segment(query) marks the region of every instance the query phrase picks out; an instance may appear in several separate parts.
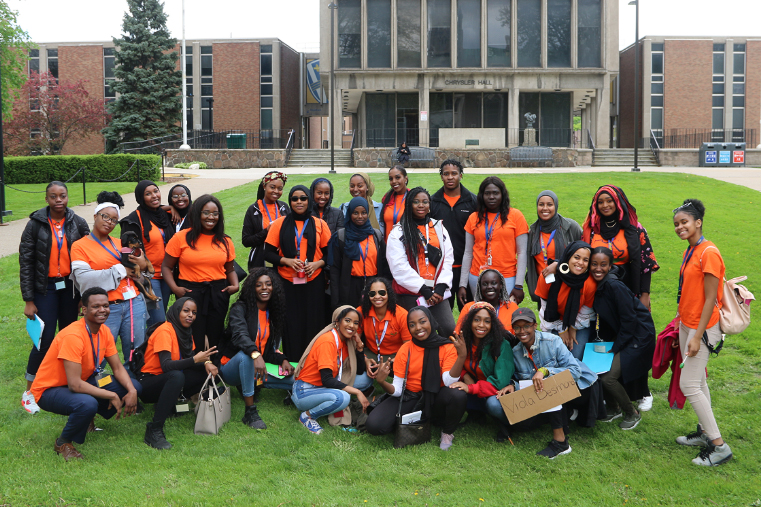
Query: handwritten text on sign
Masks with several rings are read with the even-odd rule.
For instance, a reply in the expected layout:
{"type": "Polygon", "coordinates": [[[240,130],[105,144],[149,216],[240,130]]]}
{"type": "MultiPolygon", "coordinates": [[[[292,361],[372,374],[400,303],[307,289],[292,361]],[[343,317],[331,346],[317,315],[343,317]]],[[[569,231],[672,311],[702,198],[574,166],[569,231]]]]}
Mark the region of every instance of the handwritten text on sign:
{"type": "Polygon", "coordinates": [[[581,396],[580,392],[570,372],[566,370],[543,380],[543,390],[537,393],[533,386],[529,387],[501,397],[499,400],[511,424],[517,423],[581,396]]]}

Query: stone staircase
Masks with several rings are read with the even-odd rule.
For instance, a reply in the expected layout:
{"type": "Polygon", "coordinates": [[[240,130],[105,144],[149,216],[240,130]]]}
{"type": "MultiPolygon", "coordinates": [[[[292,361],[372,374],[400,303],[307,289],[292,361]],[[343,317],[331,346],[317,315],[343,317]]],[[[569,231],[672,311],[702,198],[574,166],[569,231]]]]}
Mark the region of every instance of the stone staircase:
{"type": "MultiPolygon", "coordinates": [[[[293,149],[286,167],[330,167],[331,157],[330,149],[293,149]]],[[[351,150],[347,149],[335,149],[334,154],[334,159],[335,167],[351,167],[351,150]]]]}
{"type": "MultiPolygon", "coordinates": [[[[630,149],[594,149],[593,156],[592,166],[599,167],[633,167],[634,163],[634,148],[630,149]]],[[[659,167],[654,155],[649,148],[638,149],[638,167],[659,167]]]]}

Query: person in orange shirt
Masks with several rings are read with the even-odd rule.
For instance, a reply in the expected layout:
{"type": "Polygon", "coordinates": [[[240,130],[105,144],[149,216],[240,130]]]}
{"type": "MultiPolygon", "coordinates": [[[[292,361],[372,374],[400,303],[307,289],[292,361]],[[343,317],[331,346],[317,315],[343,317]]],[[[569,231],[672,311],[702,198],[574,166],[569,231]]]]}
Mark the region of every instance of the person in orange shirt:
{"type": "Polygon", "coordinates": [[[440,448],[445,451],[451,447],[457,426],[465,412],[468,395],[462,390],[448,388],[460,378],[467,355],[466,345],[462,339],[448,339],[436,334],[437,324],[429,308],[418,305],[408,312],[407,323],[412,339],[401,346],[393,365],[393,384],[385,381],[391,370],[390,361],[382,362],[376,377],[384,391],[392,396],[383,401],[370,413],[366,422],[366,431],[372,435],[384,435],[393,431],[397,412],[403,415],[421,410],[421,421],[441,422],[440,448]],[[404,397],[400,411],[400,396],[404,397]]]}
{"type": "Polygon", "coordinates": [[[733,455],[731,449],[721,436],[711,405],[711,398],[706,380],[706,367],[711,354],[717,355],[723,344],[719,321],[723,292],[722,282],[725,278],[725,267],[723,259],[717,247],[703,236],[703,222],[706,207],[698,199],[686,199],[682,205],[675,209],[673,218],[676,235],[689,243],[684,255],[680,271],[677,303],[680,320],[679,331],[679,343],[683,356],[683,367],[680,379],[680,388],[696,412],[699,423],[696,432],[676,438],[677,444],[704,447],[692,462],[701,466],[717,466],[730,460],[733,455]]]}
{"type": "Polygon", "coordinates": [[[290,210],[287,204],[279,200],[283,193],[284,186],[288,179],[285,173],[278,171],[270,171],[262,178],[257,191],[257,200],[249,206],[245,214],[242,232],[242,242],[245,247],[251,248],[248,260],[248,271],[256,267],[261,267],[265,266],[264,254],[265,242],[271,224],[279,218],[288,214],[290,210]]]}
{"type": "Polygon", "coordinates": [[[309,337],[314,335],[324,324],[325,314],[325,275],[322,268],[326,267],[326,261],[323,257],[331,235],[326,222],[312,215],[310,193],[308,188],[302,185],[296,185],[290,190],[289,199],[291,206],[291,213],[275,221],[268,232],[265,249],[265,260],[278,267],[278,271],[282,279],[288,308],[287,312],[289,316],[283,338],[283,351],[290,362],[300,358],[307,346],[309,337]]]}
{"type": "Polygon", "coordinates": [[[22,396],[22,407],[30,414],[38,413],[39,408],[30,392],[31,386],[37,371],[55,336],[56,326],[61,330],[76,320],[79,295],[75,290],[73,281],[70,276],[71,270],[70,254],[73,243],[83,237],[88,235],[90,231],[86,221],[67,206],[69,197],[65,182],[53,181],[47,185],[45,199],[47,206],[31,214],[22,234],[19,246],[19,262],[20,288],[25,305],[23,312],[28,319],[39,319],[46,324],[39,339],[39,347],[33,346],[30,352],[25,375],[27,382],[26,390],[22,396]]]}
{"type": "Polygon", "coordinates": [[[512,333],[511,315],[519,307],[514,301],[510,300],[505,285],[504,278],[499,271],[492,269],[487,269],[481,273],[478,279],[475,301],[467,303],[460,312],[457,324],[456,323],[455,332],[460,332],[463,321],[470,310],[476,302],[488,302],[495,310],[498,318],[508,332],[512,333]]]}
{"type": "Polygon", "coordinates": [[[334,310],[333,322],[324,328],[309,344],[302,356],[296,369],[292,395],[292,401],[301,412],[298,421],[314,434],[320,434],[323,430],[316,420],[322,416],[334,414],[330,421],[332,425],[346,422],[351,422],[351,415],[344,412],[350,401],[352,394],[356,396],[362,405],[364,411],[369,403],[362,390],[367,388],[372,381],[367,377],[361,343],[358,333],[360,324],[358,311],[347,305],[334,310]]]}
{"type": "Polygon", "coordinates": [[[381,214],[385,227],[385,240],[387,241],[393,227],[400,221],[405,209],[405,203],[408,196],[408,179],[406,169],[401,165],[396,165],[388,171],[388,178],[391,189],[385,194],[382,200],[383,209],[381,214]]]}
{"type": "Polygon", "coordinates": [[[164,432],[164,422],[173,413],[183,414],[178,409],[187,411],[188,399],[202,388],[208,374],[216,375],[218,371],[209,358],[217,352],[215,347],[193,354],[195,348],[191,328],[197,314],[197,305],[191,297],[181,297],[169,309],[166,315],[167,321],[157,327],[149,337],[144,356],[144,363],[141,367],[138,377],[143,388],[140,398],[144,403],[155,403],[153,420],[146,424],[144,442],[153,448],[164,450],[173,447],[166,439],[164,432]]]}
{"type": "Polygon", "coordinates": [[[156,323],[160,323],[166,321],[166,310],[171,292],[170,288],[161,275],[161,267],[165,253],[165,247],[175,232],[175,227],[172,223],[170,215],[161,207],[161,192],[154,182],[142,179],[135,188],[135,197],[138,204],[138,208],[120,221],[122,239],[126,232],[134,232],[140,240],[148,260],[154,268],[154,273],[150,282],[155,294],[163,299],[160,303],[147,302],[149,318],[145,326],[149,327],[156,323]]]}
{"type": "Polygon", "coordinates": [[[475,294],[478,276],[482,270],[489,268],[497,269],[504,276],[508,292],[519,305],[524,298],[523,285],[526,270],[528,225],[522,213],[515,208],[510,207],[509,194],[503,181],[497,177],[491,176],[484,179],[480,186],[477,197],[478,205],[476,212],[471,214],[465,226],[465,246],[459,283],[458,297],[464,305],[467,292],[465,287],[470,286],[471,293],[475,294]]]}
{"type": "Polygon", "coordinates": [[[137,407],[137,400],[142,390],[140,383],[130,377],[120,361],[110,330],[104,325],[109,315],[110,305],[106,290],[96,287],[85,290],[82,295],[83,318],[62,329],[55,338],[37,373],[31,390],[40,407],[45,411],[68,416],[68,420],[61,434],[55,441],[54,450],[66,460],[84,458],[72,444],[83,444],[96,413],[109,420],[115,414],[117,418],[134,414],[137,407]],[[114,375],[109,375],[102,367],[104,359],[112,369],[114,375]]]}
{"type": "Polygon", "coordinates": [[[582,241],[575,241],[566,247],[562,255],[558,260],[559,263],[555,281],[544,289],[538,287],[537,294],[541,299],[540,317],[542,318],[541,331],[559,335],[573,356],[581,362],[583,358],[585,346],[589,342],[592,330],[589,325],[594,319],[593,307],[596,285],[594,278],[589,276],[589,264],[592,250],[589,244],[582,241]]]}

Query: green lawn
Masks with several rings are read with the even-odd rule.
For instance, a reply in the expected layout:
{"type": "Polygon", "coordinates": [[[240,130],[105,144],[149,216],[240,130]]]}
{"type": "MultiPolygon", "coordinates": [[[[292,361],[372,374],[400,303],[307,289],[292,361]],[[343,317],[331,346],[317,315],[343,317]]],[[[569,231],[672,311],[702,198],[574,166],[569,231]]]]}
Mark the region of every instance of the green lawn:
{"type": "MultiPolygon", "coordinates": [[[[744,335],[729,337],[721,355],[708,364],[714,409],[723,435],[735,453],[733,461],[717,469],[701,469],[689,463],[698,451],[676,445],[673,438],[694,429],[697,419],[689,405],[683,411],[668,409],[666,398],[670,374],[651,383],[656,402],[635,431],[623,432],[614,424],[599,424],[594,430],[571,428],[572,453],[549,462],[534,455],[550,441],[549,427],[512,436],[516,446],[494,444],[495,426],[466,426],[457,431],[453,449],[443,454],[435,443],[394,451],[390,439],[352,434],[328,426],[322,436],[313,436],[297,423],[297,409],[283,407],[281,391],[265,391],[259,410],[269,429],[257,433],[241,424],[243,402],[234,398],[233,417],[218,437],[194,436],[192,416],[169,421],[165,432],[175,448],[165,452],[154,451],[142,442],[144,428],[153,411],[121,421],[98,421],[103,430],[78,448],[87,457],[83,462],[64,463],[51,448],[66,418],[46,413],[30,416],[18,406],[29,346],[19,292],[17,256],[0,259],[0,421],[1,505],[381,505],[385,506],[556,505],[602,506],[621,505],[761,505],[760,459],[761,453],[761,328],[755,322],[744,335]]],[[[748,275],[749,290],[761,295],[761,269],[754,262],[759,256],[760,221],[751,218],[761,213],[761,194],[743,187],[683,174],[602,174],[504,175],[514,206],[523,211],[530,223],[535,220],[534,205],[537,192],[549,188],[559,194],[560,212],[581,222],[595,189],[603,182],[621,185],[635,204],[651,238],[661,269],[653,278],[652,304],[657,328],[662,329],[674,315],[678,273],[684,246],[672,231],[671,212],[686,197],[703,199],[707,206],[704,234],[721,248],[729,276],[748,275]]],[[[218,193],[227,217],[227,230],[236,242],[238,262],[244,263],[248,252],[240,246],[240,233],[244,211],[254,198],[257,185],[251,184],[218,193]]],[[[421,184],[435,191],[440,185],[437,175],[411,175],[411,184],[421,184]]],[[[338,190],[335,202],[346,201],[348,174],[332,178],[338,190]]],[[[466,175],[465,185],[475,191],[483,176],[466,175]]],[[[287,186],[310,182],[312,177],[291,176],[287,186]]],[[[378,174],[378,188],[388,188],[378,174]]]]}

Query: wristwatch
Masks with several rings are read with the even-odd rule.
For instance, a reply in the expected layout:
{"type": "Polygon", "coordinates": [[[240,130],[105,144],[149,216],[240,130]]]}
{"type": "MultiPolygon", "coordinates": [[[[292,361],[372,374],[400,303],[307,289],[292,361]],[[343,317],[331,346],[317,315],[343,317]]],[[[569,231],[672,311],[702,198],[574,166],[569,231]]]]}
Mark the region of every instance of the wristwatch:
{"type": "Polygon", "coordinates": [[[259,351],[255,351],[251,353],[251,358],[254,360],[259,359],[257,358],[261,357],[261,353],[259,351]]]}

